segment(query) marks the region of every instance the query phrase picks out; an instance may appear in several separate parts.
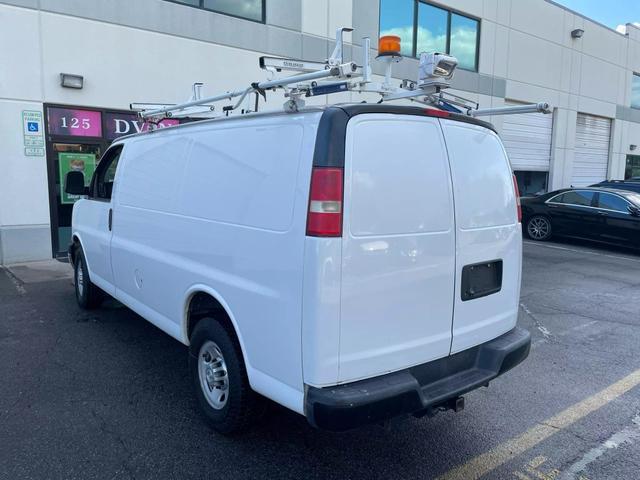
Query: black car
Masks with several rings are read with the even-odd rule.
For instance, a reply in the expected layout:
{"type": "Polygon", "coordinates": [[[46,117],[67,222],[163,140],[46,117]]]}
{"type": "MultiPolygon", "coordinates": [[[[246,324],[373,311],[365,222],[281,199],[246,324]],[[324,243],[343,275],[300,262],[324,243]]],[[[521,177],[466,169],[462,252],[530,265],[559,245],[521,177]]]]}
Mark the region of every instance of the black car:
{"type": "Polygon", "coordinates": [[[580,238],[635,248],[640,248],[640,193],[617,189],[584,187],[558,190],[535,197],[521,197],[523,231],[529,238],[540,241],[549,239],[553,235],[580,238]]]}
{"type": "Polygon", "coordinates": [[[632,191],[640,193],[640,177],[634,177],[627,180],[606,180],[601,182],[597,184],[592,185],[589,187],[606,188],[611,188],[621,190],[625,190],[632,191]]]}

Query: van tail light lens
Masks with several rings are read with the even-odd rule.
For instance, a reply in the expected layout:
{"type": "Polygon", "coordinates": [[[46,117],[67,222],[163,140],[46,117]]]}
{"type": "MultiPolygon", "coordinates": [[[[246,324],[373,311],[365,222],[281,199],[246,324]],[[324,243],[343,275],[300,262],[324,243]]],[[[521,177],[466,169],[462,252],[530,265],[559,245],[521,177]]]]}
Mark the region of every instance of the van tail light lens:
{"type": "Polygon", "coordinates": [[[522,211],[520,197],[518,185],[517,180],[515,174],[512,174],[514,189],[515,196],[516,200],[517,214],[519,224],[520,223],[522,222],[522,211]]]}
{"type": "Polygon", "coordinates": [[[320,237],[340,237],[342,233],[343,169],[330,167],[314,167],[312,171],[306,235],[320,237]]]}

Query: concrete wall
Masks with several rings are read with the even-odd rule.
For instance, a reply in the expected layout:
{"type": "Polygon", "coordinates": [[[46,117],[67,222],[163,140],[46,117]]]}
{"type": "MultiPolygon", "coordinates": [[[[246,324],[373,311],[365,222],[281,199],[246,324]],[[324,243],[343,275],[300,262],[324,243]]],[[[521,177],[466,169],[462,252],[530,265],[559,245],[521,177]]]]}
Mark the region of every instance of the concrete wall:
{"type": "MultiPolygon", "coordinates": [[[[42,110],[43,102],[122,109],[127,109],[130,102],[169,102],[185,100],[194,81],[205,82],[204,94],[234,88],[265,77],[257,67],[258,56],[268,54],[322,61],[330,54],[336,27],[352,26],[355,32],[347,37],[346,57],[361,61],[361,37],[370,36],[374,44],[378,34],[379,0],[267,0],[266,25],[158,0],[0,0],[0,64],[6,67],[0,70],[0,167],[0,263],[50,257],[46,158],[23,156],[21,110],[42,110]],[[59,86],[60,72],[82,74],[86,80],[83,90],[64,89],[59,86]]],[[[640,110],[629,109],[632,71],[640,72],[640,30],[630,26],[625,36],[545,0],[441,0],[437,3],[481,18],[480,57],[478,72],[458,71],[452,92],[480,102],[481,106],[501,106],[506,101],[549,101],[555,108],[550,188],[566,186],[571,178],[576,116],[579,111],[613,119],[609,177],[621,179],[630,143],[640,145],[640,110]],[[582,39],[572,39],[569,32],[577,27],[586,30],[582,39]]],[[[416,78],[417,60],[405,59],[394,69],[396,78],[416,78]]],[[[269,96],[269,107],[280,107],[283,97],[269,96]]],[[[331,101],[361,100],[358,96],[344,94],[331,101]]],[[[492,122],[501,129],[502,117],[491,117],[492,122]]],[[[381,66],[374,64],[374,73],[382,74],[381,66]]],[[[324,103],[326,99],[314,98],[310,103],[324,103]]]]}

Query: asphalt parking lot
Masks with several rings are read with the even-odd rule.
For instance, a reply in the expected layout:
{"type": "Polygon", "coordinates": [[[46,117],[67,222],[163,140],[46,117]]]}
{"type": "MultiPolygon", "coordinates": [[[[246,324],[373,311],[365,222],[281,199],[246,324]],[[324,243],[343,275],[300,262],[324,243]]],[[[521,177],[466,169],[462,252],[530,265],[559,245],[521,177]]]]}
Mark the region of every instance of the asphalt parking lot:
{"type": "Polygon", "coordinates": [[[385,426],[372,426],[340,435],[313,430],[302,417],[276,406],[270,407],[264,421],[251,432],[233,439],[214,434],[202,421],[187,379],[186,348],[114,301],[91,313],[81,311],[76,305],[70,280],[63,275],[39,275],[26,267],[0,272],[0,477],[5,479],[262,478],[370,479],[374,478],[511,479],[640,479],[640,254],[575,243],[536,244],[526,241],[519,324],[532,331],[533,345],[529,360],[486,388],[469,394],[463,413],[444,412],[431,419],[404,419],[385,426]]]}

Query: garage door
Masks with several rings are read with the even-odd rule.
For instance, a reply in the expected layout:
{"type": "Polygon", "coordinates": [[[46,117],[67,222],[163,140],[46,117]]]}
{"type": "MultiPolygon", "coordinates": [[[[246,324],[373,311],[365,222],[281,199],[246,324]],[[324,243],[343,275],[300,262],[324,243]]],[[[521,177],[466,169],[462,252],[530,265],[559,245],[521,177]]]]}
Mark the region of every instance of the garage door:
{"type": "Polygon", "coordinates": [[[575,187],[587,186],[607,179],[611,123],[610,119],[578,113],[577,118],[574,160],[571,185],[575,187]]]}
{"type": "MultiPolygon", "coordinates": [[[[503,130],[501,136],[514,171],[549,171],[550,162],[553,115],[548,115],[537,113],[505,115],[503,119],[503,130]]],[[[519,105],[516,103],[507,103],[507,105],[519,105]]]]}

